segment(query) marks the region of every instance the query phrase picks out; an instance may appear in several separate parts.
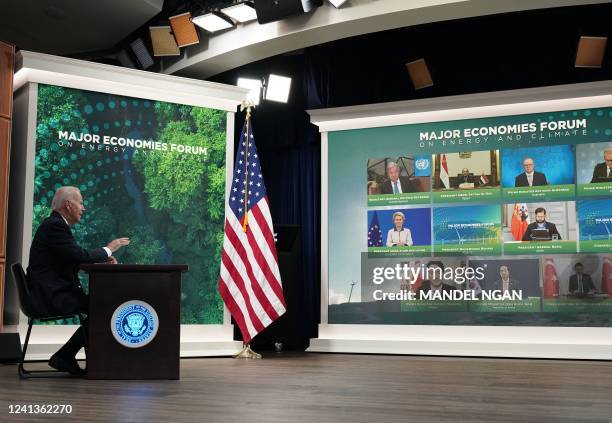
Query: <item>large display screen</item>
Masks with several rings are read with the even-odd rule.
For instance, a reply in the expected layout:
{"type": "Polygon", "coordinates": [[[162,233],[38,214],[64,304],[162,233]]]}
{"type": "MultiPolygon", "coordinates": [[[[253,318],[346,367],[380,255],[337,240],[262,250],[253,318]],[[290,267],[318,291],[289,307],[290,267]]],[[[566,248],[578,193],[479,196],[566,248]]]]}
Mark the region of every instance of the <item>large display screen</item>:
{"type": "MultiPolygon", "coordinates": [[[[181,320],[183,324],[223,324],[223,306],[217,290],[224,218],[226,138],[226,112],[217,110],[40,84],[38,90],[35,170],[33,208],[33,232],[51,212],[51,200],[59,186],[70,185],[80,188],[86,210],[80,222],[72,229],[77,242],[86,248],[101,247],[116,237],[131,237],[131,244],[115,253],[120,263],[145,264],[182,263],[189,265],[189,271],[183,275],[181,320]]],[[[86,275],[81,275],[83,286],[87,286],[86,275]]]]}
{"type": "Polygon", "coordinates": [[[328,136],[328,323],[377,324],[534,325],[543,326],[609,326],[612,322],[612,108],[585,109],[330,132],[328,136]]]}

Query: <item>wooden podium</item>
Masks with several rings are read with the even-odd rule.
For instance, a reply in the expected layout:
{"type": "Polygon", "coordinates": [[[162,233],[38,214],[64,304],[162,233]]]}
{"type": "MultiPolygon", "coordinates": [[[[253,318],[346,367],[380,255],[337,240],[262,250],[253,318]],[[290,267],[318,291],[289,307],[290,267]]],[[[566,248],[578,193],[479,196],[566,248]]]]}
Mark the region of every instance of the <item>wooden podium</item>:
{"type": "Polygon", "coordinates": [[[180,379],[180,319],[181,273],[188,270],[188,265],[163,265],[93,264],[80,267],[89,274],[89,347],[87,353],[88,379],[180,379]]]}

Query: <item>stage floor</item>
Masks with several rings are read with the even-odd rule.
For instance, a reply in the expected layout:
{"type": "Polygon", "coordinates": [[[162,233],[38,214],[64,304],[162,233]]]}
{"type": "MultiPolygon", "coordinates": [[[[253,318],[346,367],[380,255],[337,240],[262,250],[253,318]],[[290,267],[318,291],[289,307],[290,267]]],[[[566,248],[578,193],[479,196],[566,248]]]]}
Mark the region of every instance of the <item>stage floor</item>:
{"type": "MultiPolygon", "coordinates": [[[[0,421],[153,422],[245,422],[335,422],[526,422],[585,423],[610,422],[612,418],[612,362],[514,359],[495,359],[301,353],[268,354],[261,360],[244,361],[225,358],[182,359],[180,381],[93,381],[82,379],[49,379],[19,380],[15,365],[0,365],[0,421]],[[9,404],[71,404],[72,415],[9,415],[9,404]]],[[[29,366],[43,368],[43,363],[29,366]]]]}

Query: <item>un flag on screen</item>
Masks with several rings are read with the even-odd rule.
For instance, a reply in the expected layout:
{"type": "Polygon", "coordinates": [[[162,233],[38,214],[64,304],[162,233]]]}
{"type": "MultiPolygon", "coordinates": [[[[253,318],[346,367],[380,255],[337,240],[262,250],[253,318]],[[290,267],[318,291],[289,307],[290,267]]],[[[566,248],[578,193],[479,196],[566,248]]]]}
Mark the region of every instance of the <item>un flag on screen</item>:
{"type": "Polygon", "coordinates": [[[432,164],[431,155],[421,155],[419,156],[415,156],[414,161],[414,168],[415,176],[430,176],[431,174],[432,164]]]}

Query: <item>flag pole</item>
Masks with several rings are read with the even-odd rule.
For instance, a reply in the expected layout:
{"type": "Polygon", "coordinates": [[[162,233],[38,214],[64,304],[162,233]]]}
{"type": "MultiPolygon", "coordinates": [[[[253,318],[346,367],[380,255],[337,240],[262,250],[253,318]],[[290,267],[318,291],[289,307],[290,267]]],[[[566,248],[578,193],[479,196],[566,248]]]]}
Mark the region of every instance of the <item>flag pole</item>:
{"type": "MultiPolygon", "coordinates": [[[[245,164],[245,185],[244,206],[245,212],[242,227],[243,232],[247,233],[248,219],[248,176],[249,166],[250,126],[251,109],[255,107],[254,103],[246,100],[241,103],[241,111],[246,110],[246,131],[245,135],[246,139],[245,146],[246,153],[245,164]]],[[[243,347],[241,351],[233,355],[233,359],[262,359],[262,355],[252,350],[249,343],[243,343],[243,347]]]]}
{"type": "Polygon", "coordinates": [[[246,105],[246,132],[245,136],[246,140],[245,151],[246,149],[245,160],[245,181],[244,204],[245,211],[244,215],[242,228],[245,233],[247,232],[248,218],[248,183],[249,161],[249,147],[250,145],[249,128],[251,112],[251,107],[255,107],[252,104],[247,102],[246,105]]]}

